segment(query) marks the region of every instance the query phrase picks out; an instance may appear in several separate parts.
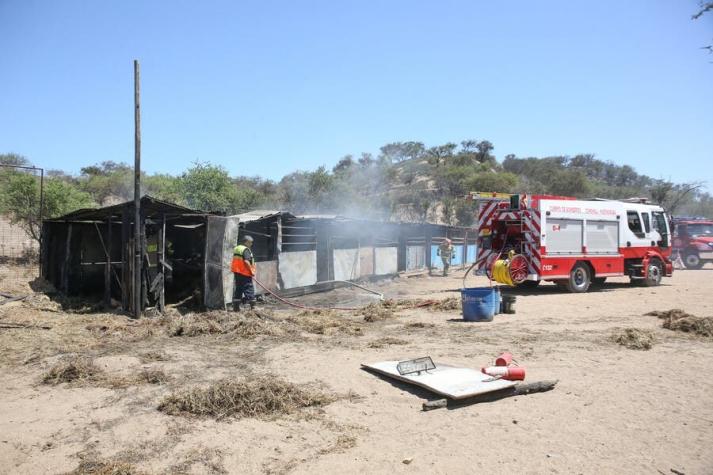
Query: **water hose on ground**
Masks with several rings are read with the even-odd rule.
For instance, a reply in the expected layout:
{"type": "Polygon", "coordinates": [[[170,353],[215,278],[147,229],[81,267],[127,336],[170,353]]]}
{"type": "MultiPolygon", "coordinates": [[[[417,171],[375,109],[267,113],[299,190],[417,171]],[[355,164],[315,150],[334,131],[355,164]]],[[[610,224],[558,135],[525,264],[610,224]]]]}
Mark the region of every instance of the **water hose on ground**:
{"type": "MultiPolygon", "coordinates": [[[[281,302],[287,305],[305,310],[336,310],[353,311],[358,310],[363,307],[339,307],[335,306],[331,307],[318,307],[303,305],[289,300],[279,296],[256,278],[253,275],[253,280],[262,288],[271,295],[281,302]]],[[[335,280],[326,282],[344,282],[379,296],[382,301],[383,299],[383,294],[377,292],[359,285],[352,282],[335,280]]]]}

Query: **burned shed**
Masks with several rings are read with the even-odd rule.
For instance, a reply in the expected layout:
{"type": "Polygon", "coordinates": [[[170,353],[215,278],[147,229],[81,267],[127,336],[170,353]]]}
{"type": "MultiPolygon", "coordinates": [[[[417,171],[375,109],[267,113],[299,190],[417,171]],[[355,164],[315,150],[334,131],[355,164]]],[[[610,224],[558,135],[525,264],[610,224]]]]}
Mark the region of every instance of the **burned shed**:
{"type": "Polygon", "coordinates": [[[476,230],[469,228],[432,224],[399,223],[359,220],[331,215],[311,215],[297,216],[283,211],[254,211],[233,217],[239,219],[239,236],[250,235],[254,238],[253,254],[256,260],[258,282],[271,290],[288,295],[330,288],[338,281],[352,281],[396,274],[400,272],[426,270],[441,266],[441,260],[436,257],[438,245],[446,238],[451,238],[455,247],[454,266],[475,261],[476,230]]]}
{"type": "MultiPolygon", "coordinates": [[[[141,217],[142,309],[155,306],[161,309],[165,304],[193,298],[204,305],[221,307],[226,298],[224,294],[233,292],[230,270],[224,268],[225,253],[232,253],[232,244],[225,245],[226,235],[232,243],[236,240],[237,220],[193,210],[144,195],[140,205],[141,217]]],[[[134,263],[134,202],[129,202],[97,209],[83,209],[43,223],[43,276],[67,296],[103,297],[107,305],[119,303],[124,310],[132,310],[132,275],[134,263]]]]}

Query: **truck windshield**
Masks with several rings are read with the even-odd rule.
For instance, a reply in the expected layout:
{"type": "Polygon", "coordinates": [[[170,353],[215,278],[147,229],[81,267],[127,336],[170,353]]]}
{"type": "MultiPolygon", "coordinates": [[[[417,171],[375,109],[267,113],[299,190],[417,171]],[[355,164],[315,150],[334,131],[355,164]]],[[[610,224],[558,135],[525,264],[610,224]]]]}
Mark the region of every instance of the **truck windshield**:
{"type": "Polygon", "coordinates": [[[713,223],[688,223],[688,231],[689,235],[696,236],[713,236],[713,223]]]}

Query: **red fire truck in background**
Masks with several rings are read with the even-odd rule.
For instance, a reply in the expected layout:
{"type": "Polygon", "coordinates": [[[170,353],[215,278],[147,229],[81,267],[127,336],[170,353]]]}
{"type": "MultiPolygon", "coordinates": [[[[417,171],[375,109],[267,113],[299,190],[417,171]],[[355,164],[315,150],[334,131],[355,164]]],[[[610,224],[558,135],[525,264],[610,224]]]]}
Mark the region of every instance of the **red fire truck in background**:
{"type": "Polygon", "coordinates": [[[713,262],[713,220],[702,218],[674,218],[673,251],[680,256],[686,268],[691,269],[700,269],[706,262],[713,262]]]}
{"type": "Polygon", "coordinates": [[[564,196],[485,193],[471,193],[471,199],[478,200],[478,226],[479,238],[475,267],[483,269],[493,280],[511,285],[535,287],[543,280],[552,281],[572,292],[585,292],[593,285],[603,284],[607,277],[628,276],[632,282],[649,286],[658,285],[663,277],[672,275],[673,267],[670,259],[672,248],[669,218],[663,208],[638,201],[582,200],[564,196]]]}

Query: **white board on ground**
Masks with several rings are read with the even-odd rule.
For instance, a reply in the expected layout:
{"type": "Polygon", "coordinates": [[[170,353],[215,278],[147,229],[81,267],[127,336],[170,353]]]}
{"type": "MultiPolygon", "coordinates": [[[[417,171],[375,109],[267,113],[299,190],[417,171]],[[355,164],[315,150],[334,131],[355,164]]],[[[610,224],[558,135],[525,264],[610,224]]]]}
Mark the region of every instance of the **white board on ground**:
{"type": "Polygon", "coordinates": [[[397,367],[399,361],[385,361],[371,364],[362,364],[362,366],[381,374],[401,381],[419,386],[442,396],[453,399],[462,399],[514,386],[517,382],[500,379],[492,381],[486,381],[492,378],[475,369],[458,367],[435,363],[436,368],[427,372],[416,373],[404,375],[399,374],[397,367]]]}

